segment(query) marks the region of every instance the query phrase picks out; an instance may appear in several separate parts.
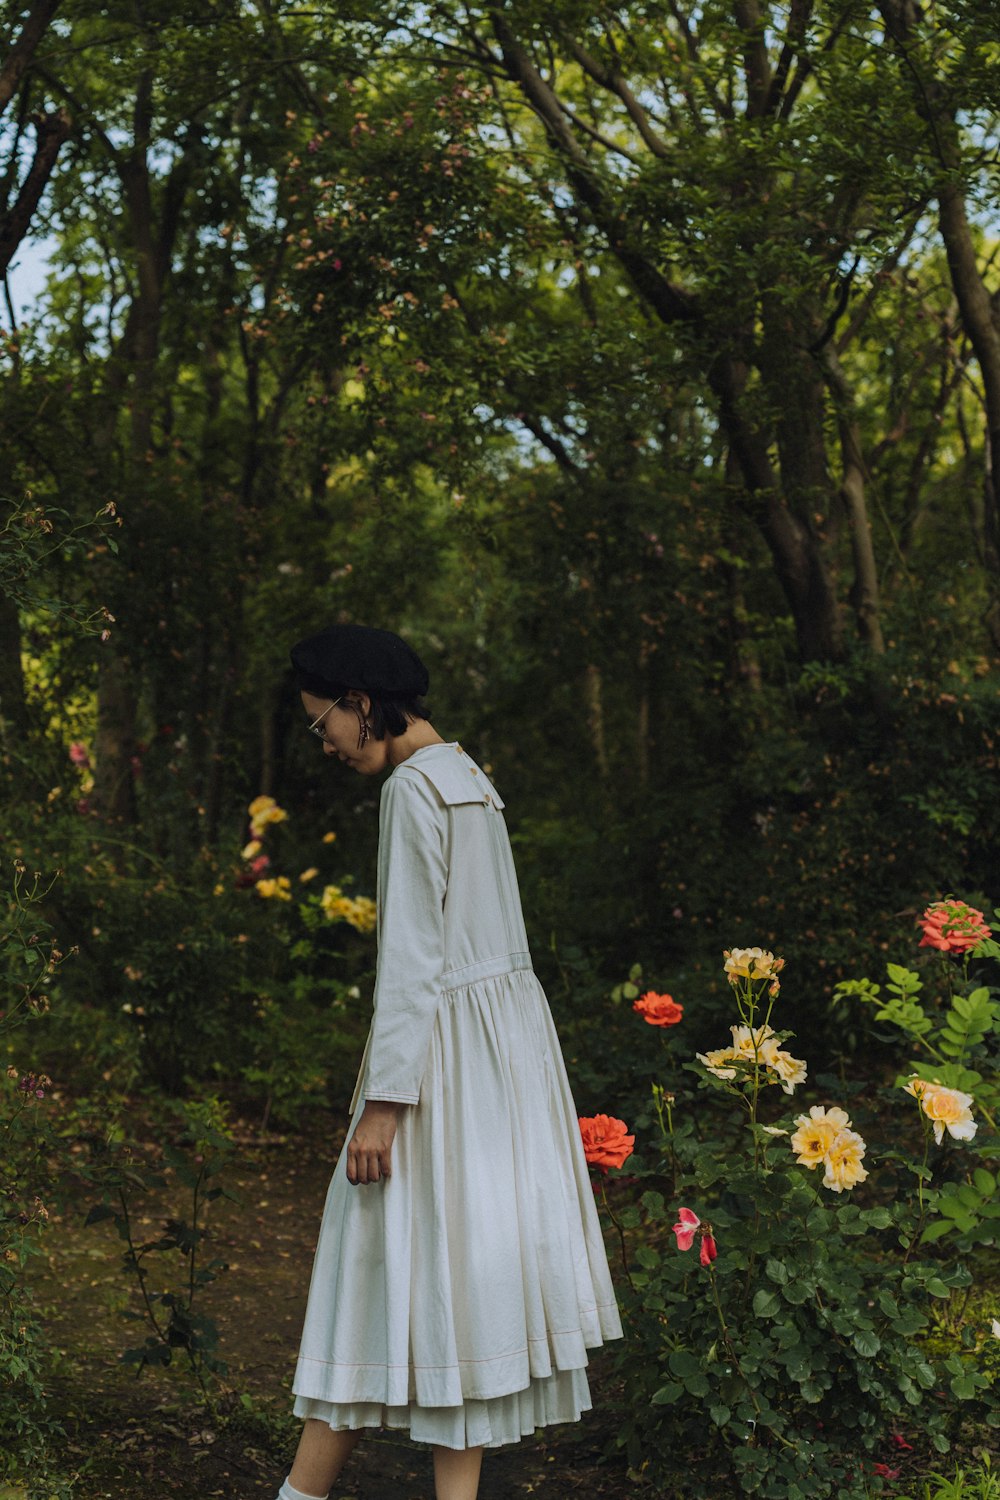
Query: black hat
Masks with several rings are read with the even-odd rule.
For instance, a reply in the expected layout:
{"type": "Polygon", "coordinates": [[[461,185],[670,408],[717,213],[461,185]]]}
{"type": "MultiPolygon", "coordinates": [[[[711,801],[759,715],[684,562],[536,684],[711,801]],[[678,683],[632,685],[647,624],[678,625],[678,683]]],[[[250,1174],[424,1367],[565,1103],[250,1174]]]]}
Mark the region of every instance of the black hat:
{"type": "Polygon", "coordinates": [[[348,624],[332,626],[297,643],[290,654],[300,688],[315,695],[336,697],[349,687],[376,695],[422,696],[430,685],[427,669],[413,650],[398,636],[386,630],[348,624]]]}

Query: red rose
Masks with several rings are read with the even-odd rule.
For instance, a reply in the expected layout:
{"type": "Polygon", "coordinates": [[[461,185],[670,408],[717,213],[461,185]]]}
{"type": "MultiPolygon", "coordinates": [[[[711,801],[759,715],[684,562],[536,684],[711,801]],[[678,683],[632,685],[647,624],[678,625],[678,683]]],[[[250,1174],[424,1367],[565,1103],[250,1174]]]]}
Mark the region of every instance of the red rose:
{"type": "Polygon", "coordinates": [[[671,1026],[677,1024],[683,1017],[683,1007],[675,1002],[670,995],[649,991],[633,1003],[633,1010],[642,1016],[647,1023],[656,1026],[671,1026]]]}
{"type": "Polygon", "coordinates": [[[625,1122],[605,1114],[600,1114],[594,1117],[578,1117],[586,1160],[605,1173],[610,1167],[619,1168],[633,1154],[635,1136],[629,1133],[625,1122]]]}

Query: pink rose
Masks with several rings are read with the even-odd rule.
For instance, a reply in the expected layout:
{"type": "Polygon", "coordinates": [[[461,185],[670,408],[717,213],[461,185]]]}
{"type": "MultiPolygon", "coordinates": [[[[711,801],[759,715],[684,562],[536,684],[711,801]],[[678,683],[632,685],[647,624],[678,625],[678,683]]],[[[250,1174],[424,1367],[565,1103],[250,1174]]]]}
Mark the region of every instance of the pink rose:
{"type": "Polygon", "coordinates": [[[686,1251],[691,1248],[697,1230],[700,1226],[701,1221],[692,1210],[683,1207],[679,1209],[678,1222],[671,1228],[676,1237],[678,1249],[682,1251],[686,1251]]]}

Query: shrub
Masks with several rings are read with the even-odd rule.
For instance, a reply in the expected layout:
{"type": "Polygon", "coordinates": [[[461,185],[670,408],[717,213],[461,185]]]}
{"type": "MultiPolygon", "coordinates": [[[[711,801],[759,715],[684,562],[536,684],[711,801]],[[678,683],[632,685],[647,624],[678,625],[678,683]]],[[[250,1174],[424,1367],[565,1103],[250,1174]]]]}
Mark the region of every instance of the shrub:
{"type": "MultiPolygon", "coordinates": [[[[892,1091],[891,1144],[875,1155],[850,1119],[853,1098],[864,1108],[866,1090],[824,1075],[817,1081],[839,1097],[795,1116],[776,1113],[771,1100],[789,1098],[805,1083],[806,1065],[786,1048],[792,1033],[774,1029],[783,964],[766,951],[751,949],[726,953],[726,971],[738,1012],[729,1044],[683,1064],[699,1088],[682,1096],[677,1074],[654,1088],[652,1105],[635,1125],[648,1142],[626,1170],[645,1187],[640,1200],[614,1214],[631,1259],[622,1296],[630,1335],[617,1360],[625,1381],[627,1415],[622,1433],[632,1464],[681,1493],[708,1497],[735,1490],[775,1500],[865,1497],[881,1486],[875,1459],[898,1428],[917,1421],[937,1452],[947,1451],[966,1410],[980,1422],[1000,1423],[986,1347],[991,1330],[964,1325],[945,1351],[932,1351],[928,1338],[937,1308],[973,1283],[969,1269],[927,1240],[924,1230],[933,1174],[923,1137],[915,1152],[900,1145],[902,1105],[931,1125],[919,1082],[914,1100],[892,1091]],[[849,1200],[860,1187],[863,1203],[849,1200]]],[[[948,1147],[966,1150],[968,1106],[951,1102],[948,1147]]],[[[978,1031],[969,1048],[985,1051],[988,1038],[978,1031]]]]}

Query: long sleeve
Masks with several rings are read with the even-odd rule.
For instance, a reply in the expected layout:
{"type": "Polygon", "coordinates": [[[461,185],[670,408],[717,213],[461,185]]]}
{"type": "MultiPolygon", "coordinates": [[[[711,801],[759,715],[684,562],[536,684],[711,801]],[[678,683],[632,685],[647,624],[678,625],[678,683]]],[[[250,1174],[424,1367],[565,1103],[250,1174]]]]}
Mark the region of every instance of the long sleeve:
{"type": "Polygon", "coordinates": [[[382,798],[378,860],[378,952],[374,1006],[364,1098],[417,1104],[438,1005],[445,962],[443,906],[447,887],[447,814],[430,783],[421,776],[396,772],[386,784],[382,798]]]}

